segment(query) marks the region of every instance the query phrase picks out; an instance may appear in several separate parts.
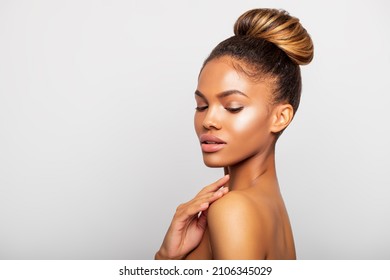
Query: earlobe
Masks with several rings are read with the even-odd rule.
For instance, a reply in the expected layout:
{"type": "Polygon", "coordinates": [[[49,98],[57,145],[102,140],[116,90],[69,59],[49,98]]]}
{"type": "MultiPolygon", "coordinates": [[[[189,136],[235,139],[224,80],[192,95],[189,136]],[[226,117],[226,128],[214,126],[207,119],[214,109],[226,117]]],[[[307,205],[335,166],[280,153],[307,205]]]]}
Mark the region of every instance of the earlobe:
{"type": "Polygon", "coordinates": [[[273,113],[273,121],[271,125],[271,132],[276,133],[278,133],[282,131],[289,125],[293,118],[294,112],[293,108],[292,108],[291,104],[281,104],[276,106],[273,113]]]}

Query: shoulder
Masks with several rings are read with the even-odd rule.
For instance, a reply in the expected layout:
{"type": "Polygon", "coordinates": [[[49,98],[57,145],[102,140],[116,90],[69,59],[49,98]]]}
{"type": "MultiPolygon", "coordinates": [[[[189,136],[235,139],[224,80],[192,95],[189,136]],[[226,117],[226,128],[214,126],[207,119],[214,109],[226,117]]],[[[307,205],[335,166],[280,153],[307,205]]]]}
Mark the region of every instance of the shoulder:
{"type": "Polygon", "coordinates": [[[210,237],[210,243],[213,253],[214,259],[259,259],[264,258],[265,250],[262,234],[263,232],[263,225],[260,213],[253,200],[245,194],[238,192],[231,192],[213,203],[208,210],[208,225],[210,237]]]}
{"type": "Polygon", "coordinates": [[[216,218],[220,216],[224,216],[224,217],[233,215],[233,216],[245,214],[250,214],[256,212],[256,207],[252,204],[254,204],[252,200],[246,195],[240,192],[229,192],[224,196],[216,201],[210,206],[209,211],[209,218],[211,215],[211,219],[216,218]]]}

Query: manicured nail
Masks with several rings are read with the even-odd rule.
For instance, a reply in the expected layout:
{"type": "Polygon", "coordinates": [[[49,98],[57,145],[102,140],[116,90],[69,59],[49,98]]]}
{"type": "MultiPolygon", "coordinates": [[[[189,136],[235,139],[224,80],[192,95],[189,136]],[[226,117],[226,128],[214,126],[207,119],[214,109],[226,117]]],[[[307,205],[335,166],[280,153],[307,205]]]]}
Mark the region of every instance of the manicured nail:
{"type": "Polygon", "coordinates": [[[209,205],[209,203],[207,202],[203,203],[200,205],[201,210],[202,209],[207,209],[209,205]]]}
{"type": "Polygon", "coordinates": [[[218,197],[222,195],[223,193],[223,191],[221,190],[219,190],[215,192],[214,195],[214,196],[218,197]]]}

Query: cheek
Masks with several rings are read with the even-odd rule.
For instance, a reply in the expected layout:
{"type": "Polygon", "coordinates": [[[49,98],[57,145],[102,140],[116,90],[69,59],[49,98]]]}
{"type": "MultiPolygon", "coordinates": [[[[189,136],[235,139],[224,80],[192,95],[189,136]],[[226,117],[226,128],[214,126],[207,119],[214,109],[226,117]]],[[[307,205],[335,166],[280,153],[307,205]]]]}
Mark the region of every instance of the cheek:
{"type": "Polygon", "coordinates": [[[230,129],[241,138],[253,137],[255,135],[259,133],[263,134],[263,133],[267,131],[267,119],[265,114],[258,111],[253,108],[246,108],[248,109],[244,112],[237,114],[234,119],[229,122],[230,129]]]}

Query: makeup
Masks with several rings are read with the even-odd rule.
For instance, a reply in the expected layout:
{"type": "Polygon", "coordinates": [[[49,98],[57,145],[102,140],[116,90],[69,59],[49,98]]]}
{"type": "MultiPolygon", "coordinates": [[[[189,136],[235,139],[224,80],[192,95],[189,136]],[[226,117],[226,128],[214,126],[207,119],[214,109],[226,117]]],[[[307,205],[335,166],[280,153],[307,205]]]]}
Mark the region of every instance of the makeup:
{"type": "Polygon", "coordinates": [[[201,148],[202,146],[202,151],[208,153],[216,152],[222,149],[223,149],[226,144],[226,142],[215,136],[210,134],[203,134],[200,136],[201,148]]]}

